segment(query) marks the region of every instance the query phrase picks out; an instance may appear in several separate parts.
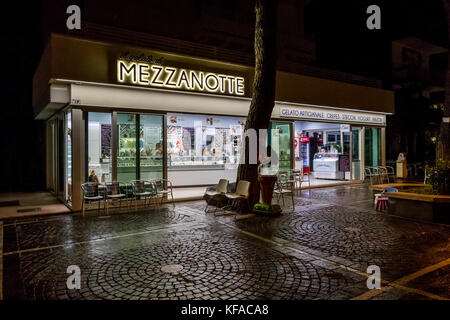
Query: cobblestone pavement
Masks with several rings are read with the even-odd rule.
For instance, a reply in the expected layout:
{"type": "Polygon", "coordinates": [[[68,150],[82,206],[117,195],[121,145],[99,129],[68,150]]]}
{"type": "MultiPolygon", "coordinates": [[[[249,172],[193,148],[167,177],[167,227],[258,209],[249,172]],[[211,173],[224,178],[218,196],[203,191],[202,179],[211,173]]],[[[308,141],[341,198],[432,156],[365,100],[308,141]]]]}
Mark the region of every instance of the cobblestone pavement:
{"type": "Polygon", "coordinates": [[[281,217],[242,216],[237,219],[230,215],[216,216],[204,213],[202,201],[178,203],[175,210],[170,207],[159,210],[151,210],[112,212],[110,216],[93,213],[84,218],[78,214],[41,218],[3,221],[3,298],[40,299],[345,299],[360,298],[383,299],[429,299],[450,298],[450,226],[422,223],[393,217],[374,211],[371,192],[364,186],[344,186],[306,191],[295,199],[295,211],[288,200],[281,217]],[[368,265],[379,265],[385,290],[368,291],[366,283],[368,265]],[[81,271],[81,290],[67,290],[68,265],[78,265],[81,271]]]}

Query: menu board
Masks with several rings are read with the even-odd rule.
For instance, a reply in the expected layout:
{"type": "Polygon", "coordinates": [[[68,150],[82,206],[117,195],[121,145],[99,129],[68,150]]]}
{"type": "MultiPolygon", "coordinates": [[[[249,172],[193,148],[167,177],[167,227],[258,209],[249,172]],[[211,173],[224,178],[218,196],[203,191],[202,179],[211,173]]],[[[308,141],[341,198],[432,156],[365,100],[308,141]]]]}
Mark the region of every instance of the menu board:
{"type": "Polygon", "coordinates": [[[155,146],[156,146],[156,144],[161,142],[161,129],[158,127],[145,127],[144,130],[144,140],[146,145],[155,146]]]}

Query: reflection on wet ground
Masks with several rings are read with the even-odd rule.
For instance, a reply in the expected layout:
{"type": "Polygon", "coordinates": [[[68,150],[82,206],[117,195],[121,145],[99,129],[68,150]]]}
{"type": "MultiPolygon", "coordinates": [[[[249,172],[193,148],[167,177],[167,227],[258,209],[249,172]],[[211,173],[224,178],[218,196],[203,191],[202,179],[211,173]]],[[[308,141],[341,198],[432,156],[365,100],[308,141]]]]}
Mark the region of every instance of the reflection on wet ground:
{"type": "Polygon", "coordinates": [[[423,223],[398,218],[374,211],[372,194],[365,185],[306,190],[295,198],[295,212],[288,201],[282,216],[274,218],[254,216],[236,220],[231,216],[217,216],[203,213],[204,203],[200,201],[178,203],[174,211],[171,206],[157,210],[111,212],[110,217],[93,213],[84,218],[80,214],[4,221],[3,230],[3,299],[19,298],[26,299],[351,299],[368,293],[366,267],[374,264],[380,267],[384,286],[407,275],[423,270],[400,288],[396,287],[370,297],[374,299],[416,299],[449,298],[450,226],[423,223]],[[78,265],[81,271],[81,290],[71,290],[66,287],[67,269],[71,265],[78,265]],[[424,268],[441,263],[436,270],[430,271],[424,268]]]}

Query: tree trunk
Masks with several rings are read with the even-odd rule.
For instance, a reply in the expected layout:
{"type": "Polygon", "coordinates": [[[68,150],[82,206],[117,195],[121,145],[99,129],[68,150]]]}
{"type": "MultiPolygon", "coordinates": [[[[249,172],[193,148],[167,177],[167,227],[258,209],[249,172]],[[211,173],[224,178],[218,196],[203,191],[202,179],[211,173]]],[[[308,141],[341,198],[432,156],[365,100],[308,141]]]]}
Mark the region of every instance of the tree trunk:
{"type": "MultiPolygon", "coordinates": [[[[444,105],[443,116],[446,121],[441,122],[440,127],[440,131],[436,149],[436,160],[442,159],[443,160],[450,160],[450,123],[448,122],[450,117],[450,53],[450,49],[448,52],[448,64],[446,76],[445,100],[444,105]]],[[[450,0],[444,0],[444,8],[446,15],[447,21],[447,25],[449,37],[449,44],[450,42],[450,0]]]]}
{"type": "MultiPolygon", "coordinates": [[[[259,136],[259,129],[268,129],[272,112],[274,107],[276,80],[276,56],[277,52],[276,37],[277,7],[277,0],[255,0],[255,7],[256,18],[254,47],[255,57],[255,72],[253,86],[253,95],[245,127],[245,130],[251,129],[255,129],[259,136]]],[[[237,177],[236,181],[245,180],[251,182],[249,203],[252,208],[255,203],[259,201],[260,188],[257,180],[258,172],[257,164],[249,164],[248,149],[249,151],[248,141],[245,141],[245,150],[241,150],[241,157],[246,156],[246,163],[239,165],[237,177]]]]}

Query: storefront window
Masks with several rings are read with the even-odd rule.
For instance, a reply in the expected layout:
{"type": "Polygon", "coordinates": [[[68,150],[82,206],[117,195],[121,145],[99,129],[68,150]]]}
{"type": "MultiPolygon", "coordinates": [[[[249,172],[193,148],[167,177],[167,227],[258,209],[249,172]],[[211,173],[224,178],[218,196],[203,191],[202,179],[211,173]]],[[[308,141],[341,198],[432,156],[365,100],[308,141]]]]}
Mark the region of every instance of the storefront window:
{"type": "Polygon", "coordinates": [[[381,128],[368,128],[366,127],[364,131],[365,141],[365,167],[372,167],[379,166],[382,164],[381,153],[381,128]]]}
{"type": "Polygon", "coordinates": [[[167,114],[167,146],[169,178],[175,186],[202,185],[213,184],[217,183],[219,178],[227,178],[231,181],[235,180],[240,157],[240,145],[246,118],[199,115],[177,114],[167,114]]]}
{"type": "Polygon", "coordinates": [[[101,183],[112,181],[112,136],[111,113],[104,113],[88,112],[88,119],[88,180],[93,181],[97,181],[101,183]]]}
{"type": "Polygon", "coordinates": [[[295,153],[295,169],[302,169],[306,173],[310,173],[314,183],[320,184],[320,181],[328,180],[332,181],[337,180],[346,180],[350,179],[350,126],[336,123],[307,122],[299,121],[294,123],[295,133],[295,139],[294,143],[295,153]]]}
{"type": "Polygon", "coordinates": [[[361,169],[361,154],[362,156],[361,148],[362,144],[361,143],[361,135],[362,129],[358,127],[353,127],[352,130],[352,179],[356,179],[357,180],[361,179],[362,170],[361,169]]]}

